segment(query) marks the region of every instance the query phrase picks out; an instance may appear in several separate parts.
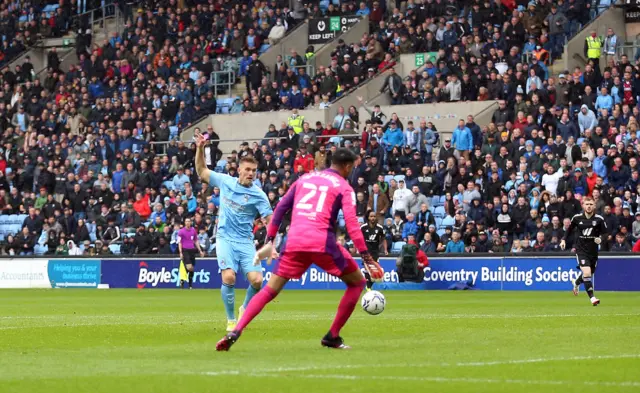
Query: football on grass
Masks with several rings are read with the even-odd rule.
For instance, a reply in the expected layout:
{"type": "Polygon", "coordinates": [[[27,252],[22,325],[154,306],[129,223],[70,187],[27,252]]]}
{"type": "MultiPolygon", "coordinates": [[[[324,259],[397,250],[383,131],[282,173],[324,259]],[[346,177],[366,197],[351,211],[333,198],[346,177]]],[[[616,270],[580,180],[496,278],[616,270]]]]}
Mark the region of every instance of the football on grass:
{"type": "Polygon", "coordinates": [[[380,292],[376,291],[369,291],[364,294],[361,300],[361,304],[364,311],[372,315],[377,315],[383,312],[385,308],[385,297],[380,292]]]}

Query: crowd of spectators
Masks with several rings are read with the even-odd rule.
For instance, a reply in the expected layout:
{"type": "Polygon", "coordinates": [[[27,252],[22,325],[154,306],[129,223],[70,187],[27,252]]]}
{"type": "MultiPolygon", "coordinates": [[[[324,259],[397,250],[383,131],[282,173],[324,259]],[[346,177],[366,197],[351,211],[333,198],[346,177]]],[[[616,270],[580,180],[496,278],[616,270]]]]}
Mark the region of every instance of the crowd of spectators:
{"type": "MultiPolygon", "coordinates": [[[[95,254],[176,253],[175,233],[186,217],[192,217],[206,251],[214,252],[219,190],[201,185],[193,171],[194,146],[176,141],[180,131],[202,116],[216,113],[216,101],[208,80],[212,71],[236,66],[245,73],[250,97],[261,110],[268,99],[275,108],[300,109],[282,88],[291,85],[309,89],[301,105],[327,105],[340,91],[356,85],[362,75],[392,67],[395,54],[429,50],[441,27],[424,34],[437,21],[448,35],[463,22],[459,2],[434,0],[419,6],[408,0],[407,9],[384,11],[377,2],[343,2],[339,8],[369,16],[375,28],[358,43],[339,45],[328,68],[318,67],[319,76],[292,75],[294,67],[312,57],[312,51],[280,60],[269,83],[266,68],[256,59],[263,42],[274,43],[299,20],[296,13],[340,15],[331,4],[324,11],[314,5],[290,10],[276,1],[248,3],[235,0],[180,8],[171,0],[150,9],[127,8],[133,17],[123,31],[95,44],[88,33],[75,42],[80,62],[62,71],[55,50],[51,51],[48,73],[41,81],[28,72],[29,62],[2,71],[0,98],[0,210],[2,215],[27,214],[19,234],[0,231],[5,243],[3,253],[95,254]],[[156,154],[151,142],[170,142],[164,154],[156,154]],[[429,14],[421,26],[415,21],[429,14]]],[[[621,248],[615,240],[622,235],[626,245],[640,237],[640,220],[628,219],[637,208],[638,179],[636,152],[638,69],[625,58],[612,58],[604,72],[589,67],[549,79],[543,59],[511,65],[501,74],[493,66],[496,42],[511,42],[491,25],[509,21],[506,7],[498,3],[479,3],[487,24],[472,22],[470,30],[485,50],[477,57],[459,45],[465,36],[437,49],[447,71],[432,70],[438,86],[471,69],[479,94],[483,83],[476,74],[488,72],[486,88],[501,102],[490,124],[475,124],[473,118],[462,120],[457,130],[438,130],[432,122],[410,120],[369,107],[370,119],[358,119],[358,108],[341,109],[331,124],[271,125],[262,143],[243,144],[229,156],[222,156],[215,142],[206,148],[209,168],[235,175],[238,158],[251,153],[259,160],[260,178],[256,180],[274,206],[300,174],[326,167],[333,148],[343,144],[362,156],[362,163],[349,178],[357,193],[358,216],[363,218],[368,209],[375,210],[385,227],[390,249],[415,237],[426,252],[466,252],[556,249],[568,218],[580,209],[578,202],[583,195],[592,195],[612,230],[611,249],[621,248]],[[515,86],[509,78],[521,81],[525,71],[538,78],[515,86]]],[[[393,93],[398,75],[392,69],[385,87],[393,93]]],[[[211,127],[205,131],[213,141],[221,138],[211,127]]],[[[551,33],[539,25],[540,43],[551,33]]],[[[551,7],[542,0],[531,11],[551,7]]],[[[468,4],[472,17],[479,7],[468,4]]],[[[286,224],[278,240],[286,240],[286,224]]],[[[427,86],[429,77],[414,86],[427,86]]],[[[265,231],[259,221],[255,231],[265,231]]]]}
{"type": "Polygon", "coordinates": [[[287,56],[279,56],[274,64],[264,64],[255,56],[252,60],[250,51],[245,50],[240,61],[240,75],[246,76],[247,93],[237,99],[230,111],[231,113],[246,112],[259,112],[310,108],[325,109],[339,97],[377,75],[395,65],[395,57],[400,53],[396,47],[393,31],[404,29],[403,16],[395,17],[387,13],[386,2],[373,1],[370,8],[366,2],[344,1],[340,6],[316,4],[307,4],[305,10],[308,18],[315,18],[345,15],[369,16],[371,22],[377,19],[393,18],[393,30],[388,30],[374,22],[370,33],[365,33],[358,42],[346,43],[342,38],[338,39],[337,47],[332,51],[330,64],[316,64],[315,47],[309,46],[304,53],[299,53],[293,48],[287,56]]]}
{"type": "MultiPolygon", "coordinates": [[[[471,12],[458,15],[459,5],[454,1],[445,8],[436,6],[439,2],[428,1],[426,5],[406,10],[414,19],[425,20],[422,24],[399,35],[401,53],[427,52],[424,66],[413,72],[403,80],[399,76],[391,79],[389,89],[393,104],[405,104],[491,100],[502,99],[513,102],[517,93],[529,95],[531,91],[553,89],[554,81],[549,81],[549,65],[562,54],[565,41],[571,38],[592,18],[610,6],[609,2],[600,2],[596,11],[591,9],[591,1],[575,0],[553,3],[543,0],[509,5],[505,2],[473,1],[470,7],[471,12]]],[[[610,28],[603,39],[608,61],[614,57],[621,42],[610,28]]]]}
{"type": "Polygon", "coordinates": [[[0,67],[6,66],[31,47],[40,39],[64,36],[75,22],[72,17],[76,8],[74,2],[67,0],[62,0],[53,3],[53,8],[45,2],[12,1],[4,0],[0,12],[0,67]]]}

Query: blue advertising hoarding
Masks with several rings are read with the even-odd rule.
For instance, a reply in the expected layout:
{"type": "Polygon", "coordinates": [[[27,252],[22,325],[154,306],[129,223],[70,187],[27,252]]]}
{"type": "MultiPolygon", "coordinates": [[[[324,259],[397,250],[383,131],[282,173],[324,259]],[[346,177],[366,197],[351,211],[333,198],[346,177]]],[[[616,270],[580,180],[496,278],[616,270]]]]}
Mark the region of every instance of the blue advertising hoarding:
{"type": "MultiPolygon", "coordinates": [[[[102,283],[107,284],[112,288],[179,288],[179,267],[180,261],[176,259],[117,259],[115,260],[102,260],[102,283]]],[[[199,259],[195,267],[194,282],[194,288],[220,288],[221,281],[216,260],[212,259],[199,259]]]]}
{"type": "MultiPolygon", "coordinates": [[[[578,276],[574,257],[535,258],[531,257],[509,257],[447,258],[439,257],[430,259],[430,266],[425,269],[424,283],[399,283],[395,267],[395,260],[391,258],[381,258],[380,263],[385,271],[384,283],[376,284],[379,289],[417,289],[444,290],[460,282],[471,282],[476,290],[526,290],[565,291],[571,288],[571,281],[578,276]]],[[[116,259],[102,261],[101,282],[113,288],[179,288],[178,270],[180,262],[176,259],[116,259]]],[[[640,291],[640,284],[632,279],[640,270],[640,258],[618,257],[606,257],[601,259],[595,279],[597,290],[624,291],[640,291]]],[[[344,289],[340,280],[327,274],[316,266],[312,266],[299,280],[293,280],[287,285],[287,289],[344,289]]],[[[221,284],[220,274],[216,259],[198,259],[195,271],[194,288],[219,288],[221,284]]],[[[263,268],[265,282],[270,279],[275,264],[263,268]]],[[[242,278],[238,278],[237,288],[247,288],[247,282],[242,278]]]]}
{"type": "Polygon", "coordinates": [[[635,258],[627,256],[618,256],[616,257],[609,257],[599,258],[596,273],[594,277],[594,285],[596,290],[611,291],[640,291],[640,283],[637,278],[640,273],[640,258],[635,258]]]}
{"type": "Polygon", "coordinates": [[[52,288],[96,288],[101,281],[101,267],[102,265],[100,260],[68,259],[69,260],[59,259],[53,259],[48,261],[48,275],[52,288]]]}

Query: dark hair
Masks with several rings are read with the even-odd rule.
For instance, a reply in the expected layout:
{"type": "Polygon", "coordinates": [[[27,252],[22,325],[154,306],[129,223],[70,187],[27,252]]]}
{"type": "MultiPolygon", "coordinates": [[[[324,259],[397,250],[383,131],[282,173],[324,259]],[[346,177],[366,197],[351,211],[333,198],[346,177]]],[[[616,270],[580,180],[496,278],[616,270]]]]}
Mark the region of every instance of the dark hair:
{"type": "Polygon", "coordinates": [[[247,156],[242,157],[239,162],[239,164],[246,163],[257,165],[258,164],[256,159],[252,156],[247,155],[247,156]]]}
{"type": "Polygon", "coordinates": [[[344,148],[339,148],[332,154],[331,161],[332,165],[339,166],[345,166],[351,164],[355,162],[357,158],[355,154],[351,150],[344,148]]]}

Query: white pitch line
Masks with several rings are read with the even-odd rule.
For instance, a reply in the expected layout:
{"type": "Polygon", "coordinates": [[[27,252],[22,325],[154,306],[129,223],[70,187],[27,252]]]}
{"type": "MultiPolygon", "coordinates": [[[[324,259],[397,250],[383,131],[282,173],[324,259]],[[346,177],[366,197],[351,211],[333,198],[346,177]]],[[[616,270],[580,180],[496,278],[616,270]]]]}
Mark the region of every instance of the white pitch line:
{"type": "MultiPolygon", "coordinates": [[[[544,358],[522,359],[481,362],[457,363],[422,363],[400,364],[387,364],[380,366],[369,364],[362,364],[340,365],[339,368],[344,369],[359,369],[363,368],[384,369],[412,367],[424,368],[425,367],[474,367],[515,364],[527,364],[551,362],[566,361],[600,360],[607,359],[619,359],[640,358],[640,354],[621,354],[617,355],[603,355],[587,356],[544,358]]],[[[236,370],[224,370],[212,372],[203,372],[197,374],[210,376],[229,375],[252,375],[259,376],[271,374],[297,371],[301,372],[308,371],[319,371],[333,368],[337,366],[329,364],[322,366],[283,367],[266,369],[258,369],[250,373],[246,373],[236,370]]],[[[640,386],[640,382],[630,382],[635,386],[640,386]]],[[[580,383],[588,384],[597,382],[581,381],[580,383]]],[[[612,382],[611,383],[620,384],[623,382],[612,382]]],[[[353,378],[360,378],[360,376],[353,376],[353,378]]],[[[610,382],[601,382],[605,384],[610,382]]],[[[598,381],[597,384],[602,384],[598,381]]],[[[563,383],[566,381],[559,381],[563,383]]]]}
{"type": "MultiPolygon", "coordinates": [[[[457,378],[435,377],[411,376],[392,376],[370,375],[365,376],[353,375],[331,374],[300,374],[296,375],[289,375],[288,378],[309,379],[319,379],[358,380],[381,380],[398,381],[421,382],[452,383],[479,383],[502,384],[536,385],[571,386],[580,385],[588,386],[629,387],[640,387],[640,382],[634,381],[623,381],[619,382],[605,381],[575,381],[553,380],[529,380],[507,379],[475,378],[457,378]]],[[[257,372],[243,373],[239,371],[231,371],[209,372],[201,373],[200,375],[216,377],[218,376],[237,375],[245,377],[266,378],[282,378],[275,369],[257,372]]],[[[307,368],[309,371],[323,368],[307,368]]],[[[291,371],[305,371],[307,370],[291,369],[291,371]]]]}
{"type": "MultiPolygon", "coordinates": [[[[615,382],[599,381],[573,381],[551,380],[528,380],[506,379],[472,378],[459,378],[408,376],[382,376],[378,375],[370,376],[339,375],[337,374],[319,375],[311,374],[300,374],[302,375],[288,376],[293,378],[308,379],[329,379],[352,380],[379,380],[425,382],[448,383],[479,383],[502,384],[536,385],[573,386],[577,385],[592,386],[627,387],[640,387],[640,382],[632,381],[615,382]]],[[[277,375],[261,374],[240,374],[245,376],[266,378],[264,377],[278,377],[277,375]]]]}
{"type": "Polygon", "coordinates": [[[622,354],[620,355],[612,355],[590,356],[560,357],[562,358],[540,358],[516,360],[481,362],[457,363],[452,365],[462,367],[466,366],[470,367],[479,366],[506,365],[511,364],[525,364],[538,363],[562,361],[571,361],[592,360],[613,359],[617,359],[640,358],[640,354],[622,354]]]}
{"type": "MultiPolygon", "coordinates": [[[[445,383],[480,383],[503,384],[538,385],[569,386],[581,385],[585,386],[632,387],[640,387],[640,382],[636,381],[580,381],[546,380],[493,379],[489,378],[456,378],[413,376],[385,376],[378,375],[368,376],[333,374],[299,374],[288,377],[306,379],[374,380],[407,381],[445,383]]],[[[622,355],[613,355],[536,359],[528,359],[490,362],[458,363],[453,364],[447,363],[439,364],[443,366],[452,366],[457,367],[508,364],[522,364],[572,360],[616,359],[621,358],[640,358],[640,354],[624,354],[622,355]]],[[[261,370],[246,373],[236,370],[199,373],[200,375],[211,376],[238,375],[250,377],[269,378],[281,378],[280,373],[296,371],[300,372],[309,371],[318,371],[333,368],[332,364],[327,366],[285,367],[261,370]]],[[[367,365],[340,365],[341,369],[372,368],[379,369],[408,366],[407,364],[399,365],[387,365],[380,367],[371,364],[367,365]]],[[[437,364],[411,364],[415,367],[437,366],[437,364]]]]}

